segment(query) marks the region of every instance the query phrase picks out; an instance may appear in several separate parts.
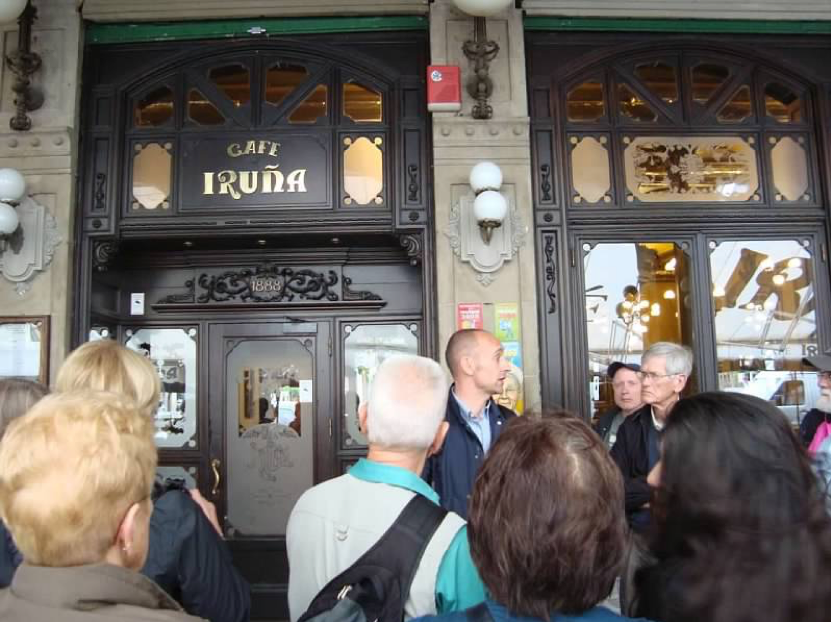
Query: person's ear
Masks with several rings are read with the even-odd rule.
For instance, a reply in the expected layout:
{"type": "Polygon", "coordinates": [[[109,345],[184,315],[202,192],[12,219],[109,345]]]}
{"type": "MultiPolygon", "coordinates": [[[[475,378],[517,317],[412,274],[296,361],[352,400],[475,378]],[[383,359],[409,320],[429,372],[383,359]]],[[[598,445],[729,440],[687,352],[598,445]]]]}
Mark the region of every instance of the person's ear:
{"type": "Polygon", "coordinates": [[[688,378],[689,377],[683,374],[678,374],[673,377],[674,388],[674,392],[680,394],[683,390],[686,385],[688,378]]]}
{"type": "Polygon", "coordinates": [[[368,411],[367,404],[368,403],[364,402],[359,405],[358,412],[358,417],[359,429],[364,436],[368,435],[367,434],[367,417],[368,411]]]}
{"type": "Polygon", "coordinates": [[[458,367],[463,374],[469,376],[473,375],[475,373],[476,365],[475,358],[472,354],[468,353],[463,353],[459,358],[459,363],[458,367]]]}
{"type": "Polygon", "coordinates": [[[129,507],[117,530],[115,545],[118,549],[121,558],[125,567],[131,567],[130,561],[143,553],[136,551],[139,525],[141,519],[142,509],[140,502],[136,502],[129,507]]]}
{"type": "Polygon", "coordinates": [[[441,449],[449,429],[449,425],[447,421],[442,421],[438,429],[431,445],[428,449],[427,457],[437,454],[441,449]]]}

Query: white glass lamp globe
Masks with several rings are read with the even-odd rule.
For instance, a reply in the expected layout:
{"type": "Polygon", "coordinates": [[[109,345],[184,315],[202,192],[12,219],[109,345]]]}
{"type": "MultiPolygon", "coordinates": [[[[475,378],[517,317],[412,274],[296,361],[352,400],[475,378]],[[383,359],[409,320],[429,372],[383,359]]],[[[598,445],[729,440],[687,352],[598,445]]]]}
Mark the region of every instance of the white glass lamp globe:
{"type": "Polygon", "coordinates": [[[499,13],[513,4],[515,0],[452,0],[457,8],[470,15],[478,17],[487,17],[499,13]]]}
{"type": "Polygon", "coordinates": [[[15,209],[10,205],[0,202],[0,235],[10,235],[18,228],[19,222],[19,218],[15,209]]]}
{"type": "Polygon", "coordinates": [[[501,223],[507,215],[508,207],[505,197],[499,192],[492,190],[487,190],[480,193],[476,198],[474,202],[474,214],[477,222],[488,221],[501,223]]]}
{"type": "Polygon", "coordinates": [[[497,190],[501,187],[503,178],[501,170],[495,163],[486,161],[476,164],[471,170],[468,182],[476,195],[485,190],[497,190]]]}
{"type": "Polygon", "coordinates": [[[0,0],[0,23],[8,23],[17,19],[25,8],[27,0],[0,0]]]}
{"type": "Polygon", "coordinates": [[[0,168],[0,201],[18,201],[24,196],[26,189],[25,179],[21,173],[14,169],[8,168],[0,168]]]}

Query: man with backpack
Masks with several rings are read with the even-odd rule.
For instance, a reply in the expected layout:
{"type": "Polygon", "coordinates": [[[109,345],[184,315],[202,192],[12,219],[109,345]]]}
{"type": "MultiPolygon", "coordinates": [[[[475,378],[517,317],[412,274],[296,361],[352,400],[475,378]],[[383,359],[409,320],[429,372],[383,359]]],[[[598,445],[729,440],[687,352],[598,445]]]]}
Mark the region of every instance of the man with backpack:
{"type": "Polygon", "coordinates": [[[358,610],[359,618],[384,620],[405,618],[463,610],[485,600],[484,588],[470,556],[466,525],[461,517],[438,507],[438,496],[419,476],[428,457],[440,449],[448,428],[444,418],[448,389],[446,376],[436,361],[412,355],[390,357],[380,365],[372,382],[368,402],[360,405],[359,422],[369,441],[368,457],[359,461],[346,475],[321,483],[304,493],[293,509],[287,528],[287,547],[290,570],[289,581],[290,620],[338,620],[353,617],[334,608],[347,607],[358,610]]]}

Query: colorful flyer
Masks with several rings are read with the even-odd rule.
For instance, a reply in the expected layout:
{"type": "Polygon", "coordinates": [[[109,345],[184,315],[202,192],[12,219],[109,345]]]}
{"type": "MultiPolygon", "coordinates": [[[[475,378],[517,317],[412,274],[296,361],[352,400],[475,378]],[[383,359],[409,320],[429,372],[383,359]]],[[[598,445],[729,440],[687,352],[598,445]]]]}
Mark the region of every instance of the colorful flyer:
{"type": "Polygon", "coordinates": [[[484,325],[483,316],[483,303],[459,303],[457,306],[457,329],[482,329],[484,325]]]}
{"type": "Polygon", "coordinates": [[[494,314],[495,336],[504,344],[507,342],[518,342],[520,338],[519,312],[517,303],[497,303],[494,308],[494,314]]]}

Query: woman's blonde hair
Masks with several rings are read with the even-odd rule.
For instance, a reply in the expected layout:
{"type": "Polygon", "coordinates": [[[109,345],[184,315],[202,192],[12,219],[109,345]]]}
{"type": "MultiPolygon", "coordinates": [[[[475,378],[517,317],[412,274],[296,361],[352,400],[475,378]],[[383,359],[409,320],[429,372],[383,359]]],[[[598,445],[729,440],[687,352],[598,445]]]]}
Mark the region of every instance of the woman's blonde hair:
{"type": "Polygon", "coordinates": [[[72,352],[60,368],[57,377],[55,389],[62,392],[80,390],[107,391],[126,396],[135,402],[142,414],[152,415],[158,407],[160,388],[159,376],[150,361],[142,355],[111,340],[100,340],[83,344],[72,352]]]}
{"type": "Polygon", "coordinates": [[[157,460],[152,419],[140,414],[135,404],[123,396],[102,392],[54,393],[42,399],[25,415],[10,424],[0,444],[0,516],[9,528],[14,541],[28,563],[35,565],[63,567],[102,562],[114,542],[120,524],[130,506],[150,497],[157,460]]]}
{"type": "Polygon", "coordinates": [[[11,421],[24,414],[37,402],[48,393],[48,388],[41,384],[30,380],[18,378],[9,378],[0,380],[0,439],[11,421]]]}

